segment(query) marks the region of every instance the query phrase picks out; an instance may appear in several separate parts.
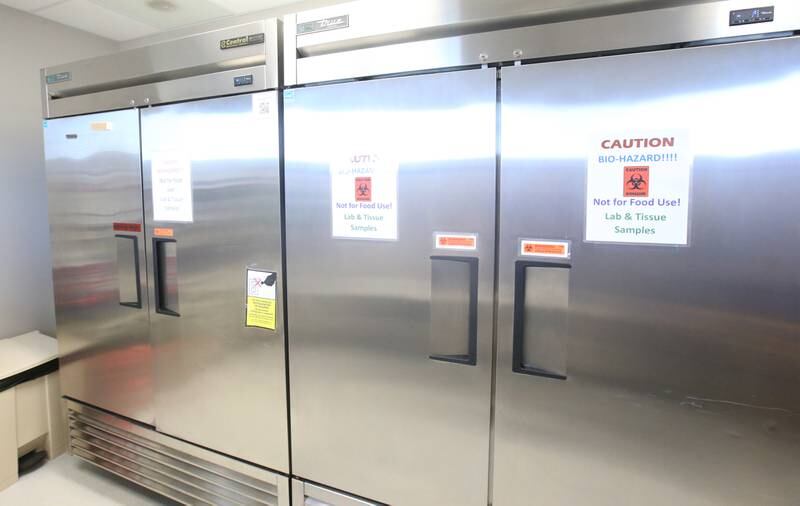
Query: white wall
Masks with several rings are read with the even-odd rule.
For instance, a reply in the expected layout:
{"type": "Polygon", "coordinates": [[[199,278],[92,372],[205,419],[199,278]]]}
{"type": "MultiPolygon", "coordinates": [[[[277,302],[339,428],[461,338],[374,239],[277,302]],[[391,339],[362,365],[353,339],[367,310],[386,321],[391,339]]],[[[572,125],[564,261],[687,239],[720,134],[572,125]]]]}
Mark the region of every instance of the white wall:
{"type": "Polygon", "coordinates": [[[118,49],[117,43],[0,5],[0,339],[36,329],[51,335],[55,335],[46,185],[44,169],[39,69],[45,66],[72,61],[111,52],[118,49]]]}

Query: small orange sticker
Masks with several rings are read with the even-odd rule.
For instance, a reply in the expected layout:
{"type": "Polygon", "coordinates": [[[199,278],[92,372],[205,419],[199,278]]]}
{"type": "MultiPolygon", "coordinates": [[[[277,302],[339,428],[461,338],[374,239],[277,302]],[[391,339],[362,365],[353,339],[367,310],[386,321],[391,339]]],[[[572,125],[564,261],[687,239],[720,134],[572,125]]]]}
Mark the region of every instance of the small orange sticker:
{"type": "Polygon", "coordinates": [[[524,240],[521,243],[521,256],[539,256],[565,258],[570,258],[569,243],[564,241],[546,241],[524,240]]]}
{"type": "Polygon", "coordinates": [[[111,122],[92,122],[91,125],[91,130],[96,131],[110,131],[114,128],[113,127],[111,122]]]}
{"type": "Polygon", "coordinates": [[[156,228],[152,231],[154,236],[163,237],[172,237],[174,236],[174,232],[172,228],[156,228]]]}
{"type": "Polygon", "coordinates": [[[472,234],[436,234],[435,245],[436,249],[449,249],[472,250],[477,249],[477,236],[472,234]]]}
{"type": "Polygon", "coordinates": [[[113,222],[113,231],[130,232],[137,232],[135,233],[141,232],[142,228],[141,224],[137,223],[131,223],[113,222]]]}

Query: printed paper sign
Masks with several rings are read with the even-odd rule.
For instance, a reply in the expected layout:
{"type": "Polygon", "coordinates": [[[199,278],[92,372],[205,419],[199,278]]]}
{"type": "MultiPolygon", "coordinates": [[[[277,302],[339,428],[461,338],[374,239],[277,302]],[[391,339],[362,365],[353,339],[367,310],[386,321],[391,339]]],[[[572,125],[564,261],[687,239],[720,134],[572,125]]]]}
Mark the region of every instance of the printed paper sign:
{"type": "Polygon", "coordinates": [[[456,234],[436,233],[434,236],[435,248],[438,249],[463,250],[477,250],[477,236],[474,234],[456,234]]]}
{"type": "Polygon", "coordinates": [[[603,135],[595,137],[588,165],[585,241],[600,242],[674,245],[688,245],[689,192],[693,160],[688,135],[680,132],[664,131],[643,132],[634,130],[620,135],[603,135]]]}
{"type": "Polygon", "coordinates": [[[260,93],[252,94],[251,97],[252,113],[261,116],[269,116],[272,112],[277,110],[275,102],[275,95],[270,92],[260,93]]]}
{"type": "Polygon", "coordinates": [[[333,162],[330,167],[331,177],[331,191],[332,235],[339,238],[397,240],[397,193],[398,163],[380,154],[369,152],[355,153],[333,162]]]}
{"type": "Polygon", "coordinates": [[[276,295],[277,273],[273,272],[247,269],[247,295],[246,318],[246,326],[262,328],[270,330],[275,330],[276,326],[276,295]]]}
{"type": "Polygon", "coordinates": [[[186,156],[171,154],[160,154],[152,158],[151,171],[153,208],[154,222],[193,222],[193,206],[191,172],[191,160],[186,156]]]}
{"type": "Polygon", "coordinates": [[[532,240],[526,239],[520,240],[520,256],[528,256],[545,257],[570,259],[570,241],[564,241],[532,240]]]}

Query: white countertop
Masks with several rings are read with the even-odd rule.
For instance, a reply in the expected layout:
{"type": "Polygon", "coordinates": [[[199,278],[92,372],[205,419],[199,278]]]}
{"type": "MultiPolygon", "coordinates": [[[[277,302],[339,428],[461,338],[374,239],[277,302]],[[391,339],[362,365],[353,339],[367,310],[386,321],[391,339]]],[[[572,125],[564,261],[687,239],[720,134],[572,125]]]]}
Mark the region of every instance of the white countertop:
{"type": "Polygon", "coordinates": [[[0,339],[0,379],[4,379],[47,362],[58,357],[57,343],[56,339],[44,335],[37,331],[10,338],[0,339]]]}

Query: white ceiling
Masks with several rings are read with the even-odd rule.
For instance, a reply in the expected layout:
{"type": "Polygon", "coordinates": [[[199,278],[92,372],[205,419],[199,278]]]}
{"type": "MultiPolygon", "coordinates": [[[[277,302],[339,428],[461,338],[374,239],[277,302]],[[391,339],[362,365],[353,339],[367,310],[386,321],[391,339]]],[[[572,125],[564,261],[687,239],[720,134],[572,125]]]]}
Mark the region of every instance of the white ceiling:
{"type": "Polygon", "coordinates": [[[117,41],[125,41],[142,37],[189,25],[276,7],[296,2],[296,0],[0,0],[1,4],[17,9],[117,41]]]}

